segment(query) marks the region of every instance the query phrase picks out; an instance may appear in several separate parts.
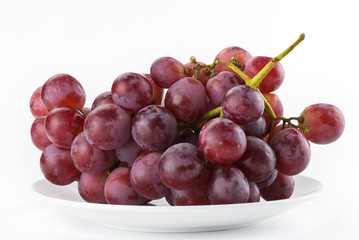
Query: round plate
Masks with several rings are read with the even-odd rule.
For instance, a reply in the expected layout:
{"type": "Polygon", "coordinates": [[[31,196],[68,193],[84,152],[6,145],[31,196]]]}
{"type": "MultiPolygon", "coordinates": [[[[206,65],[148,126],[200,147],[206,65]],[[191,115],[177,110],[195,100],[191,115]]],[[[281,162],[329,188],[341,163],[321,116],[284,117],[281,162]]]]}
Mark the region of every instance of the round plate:
{"type": "Polygon", "coordinates": [[[52,184],[45,180],[40,180],[34,183],[32,187],[37,196],[73,215],[92,222],[99,225],[124,230],[152,232],[192,232],[222,230],[242,227],[252,225],[261,221],[280,214],[318,195],[322,188],[322,184],[318,180],[303,176],[296,176],[295,179],[296,184],[294,193],[290,199],[273,201],[263,201],[256,203],[199,206],[169,206],[164,199],[152,201],[153,205],[143,206],[112,205],[88,203],[83,201],[78,193],[77,186],[77,182],[67,186],[57,186],[52,184]]]}

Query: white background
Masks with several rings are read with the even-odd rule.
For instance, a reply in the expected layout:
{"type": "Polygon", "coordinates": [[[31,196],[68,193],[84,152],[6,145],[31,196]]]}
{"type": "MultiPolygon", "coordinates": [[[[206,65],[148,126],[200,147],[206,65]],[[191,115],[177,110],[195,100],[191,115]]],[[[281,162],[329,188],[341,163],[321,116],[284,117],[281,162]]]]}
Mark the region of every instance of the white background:
{"type": "Polygon", "coordinates": [[[356,1],[224,1],[68,1],[32,1],[0,0],[0,166],[0,239],[108,239],[283,239],[358,239],[357,233],[359,208],[358,173],[359,168],[358,147],[358,110],[357,103],[359,40],[358,26],[359,20],[356,1]],[[31,184],[42,177],[39,167],[39,159],[41,152],[32,146],[29,132],[33,119],[29,109],[29,100],[34,90],[56,73],[70,73],[82,83],[87,93],[87,106],[91,106],[92,102],[97,95],[110,89],[112,82],[119,74],[130,71],[146,73],[155,59],[162,56],[172,56],[185,64],[191,55],[203,62],[211,63],[217,53],[225,47],[235,45],[243,47],[253,55],[275,56],[292,43],[303,31],[307,38],[281,62],[287,72],[285,82],[277,92],[285,108],[285,116],[298,116],[305,107],[313,103],[324,102],[331,103],[341,108],[346,118],[346,129],[340,140],[330,145],[312,145],[312,161],[303,174],[320,180],[325,186],[322,196],[286,213],[249,228],[218,232],[191,234],[157,234],[125,232],[93,227],[43,204],[32,195],[31,184]]]}

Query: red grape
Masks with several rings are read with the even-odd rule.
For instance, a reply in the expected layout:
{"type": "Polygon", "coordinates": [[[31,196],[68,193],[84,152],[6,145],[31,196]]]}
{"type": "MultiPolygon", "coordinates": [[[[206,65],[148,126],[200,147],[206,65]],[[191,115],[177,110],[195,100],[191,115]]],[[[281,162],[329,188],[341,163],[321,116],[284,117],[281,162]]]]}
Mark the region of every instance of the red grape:
{"type": "Polygon", "coordinates": [[[129,113],[118,105],[111,104],[109,105],[103,105],[98,107],[91,111],[85,120],[84,126],[84,130],[86,137],[90,144],[91,144],[102,150],[113,150],[121,146],[127,142],[131,135],[131,117],[129,113]]]}
{"type": "Polygon", "coordinates": [[[276,168],[280,173],[291,176],[296,175],[303,171],[308,165],[310,160],[311,152],[309,143],[305,136],[298,130],[294,128],[287,128],[280,131],[275,134],[272,139],[270,145],[274,151],[277,159],[276,168]]]}
{"type": "MultiPolygon", "coordinates": [[[[204,86],[206,86],[206,84],[211,77],[211,73],[205,70],[207,69],[204,68],[202,68],[199,70],[198,79],[203,85],[204,86]]],[[[195,71],[196,70],[190,70],[186,75],[186,77],[194,77],[195,71]]],[[[189,62],[189,63],[184,64],[185,67],[196,67],[196,64],[194,63],[189,62]]],[[[198,64],[202,65],[206,65],[204,63],[200,62],[198,62],[198,64]]]]}
{"type": "Polygon", "coordinates": [[[257,183],[252,182],[248,182],[249,186],[249,193],[250,191],[249,197],[247,201],[248,203],[253,202],[259,202],[260,200],[260,191],[256,184],[257,183]]]}
{"type": "Polygon", "coordinates": [[[265,136],[266,131],[267,127],[266,122],[264,116],[263,116],[259,118],[259,119],[252,123],[245,125],[239,125],[246,135],[247,136],[252,136],[257,137],[261,139],[263,139],[265,136]]]}
{"type": "Polygon", "coordinates": [[[276,165],[276,157],[274,152],[268,144],[259,138],[248,136],[247,139],[247,146],[246,150],[239,160],[236,162],[236,166],[244,173],[248,181],[257,182],[262,181],[268,178],[272,173],[276,165]]]}
{"type": "MultiPolygon", "coordinates": [[[[246,63],[248,59],[249,59],[252,57],[250,53],[243,49],[239,47],[235,46],[231,46],[224,49],[218,53],[215,59],[218,59],[226,63],[230,63],[232,57],[236,57],[238,61],[239,62],[237,63],[242,65],[246,63]]],[[[221,65],[217,65],[215,68],[216,72],[219,73],[223,71],[232,71],[232,70],[225,66],[221,65]]]]}
{"type": "Polygon", "coordinates": [[[215,118],[206,123],[203,127],[200,133],[199,138],[199,147],[201,151],[208,160],[215,163],[220,164],[230,164],[235,162],[241,157],[245,150],[247,145],[246,137],[243,131],[240,127],[230,120],[223,118],[215,118]]]}
{"type": "Polygon", "coordinates": [[[305,126],[309,129],[305,134],[309,141],[319,144],[327,144],[336,141],[342,134],[344,130],[345,126],[345,121],[343,113],[335,106],[330,104],[319,103],[321,104],[314,104],[304,109],[301,115],[304,119],[304,123],[300,123],[300,126],[305,126]]]}
{"type": "Polygon", "coordinates": [[[133,164],[136,159],[144,150],[136,143],[132,137],[130,137],[130,139],[123,145],[115,150],[115,153],[117,157],[120,161],[122,163],[126,163],[127,168],[128,167],[132,167],[133,164]]]}
{"type": "Polygon", "coordinates": [[[229,90],[225,96],[222,101],[222,109],[225,117],[231,120],[240,125],[244,125],[252,123],[258,120],[262,115],[264,111],[264,102],[262,97],[260,93],[255,89],[249,86],[243,85],[233,87],[233,88],[229,90]]]}
{"type": "Polygon", "coordinates": [[[178,122],[185,123],[190,123],[195,121],[203,114],[206,107],[206,92],[204,86],[197,79],[186,77],[181,79],[172,85],[168,90],[165,97],[165,107],[171,111],[176,118],[178,122]]]}
{"type": "Polygon", "coordinates": [[[159,166],[160,158],[162,154],[161,152],[144,152],[138,157],[131,168],[130,179],[132,187],[134,188],[136,192],[147,199],[156,200],[154,199],[159,199],[163,197],[168,193],[169,189],[168,187],[164,185],[160,177],[159,172],[159,166]]]}
{"type": "Polygon", "coordinates": [[[160,158],[159,169],[160,176],[164,184],[170,188],[180,190],[185,189],[193,185],[199,177],[204,168],[205,160],[202,154],[197,147],[191,144],[187,143],[181,143],[174,145],[167,149],[160,158]]]}
{"type": "Polygon", "coordinates": [[[163,107],[156,105],[150,105],[140,110],[135,116],[133,120],[132,131],[132,137],[140,147],[146,150],[151,151],[157,151],[162,150],[169,146],[176,136],[177,130],[177,123],[175,118],[171,112],[167,109],[163,107]]]}
{"type": "Polygon", "coordinates": [[[94,146],[89,143],[86,138],[84,132],[82,132],[75,138],[72,144],[71,149],[71,156],[75,165],[77,169],[83,173],[98,174],[110,168],[117,160],[113,151],[105,151],[101,150],[94,146]]]}
{"type": "Polygon", "coordinates": [[[152,86],[153,90],[153,103],[156,105],[161,105],[163,98],[164,93],[164,89],[158,86],[153,80],[150,74],[143,74],[144,77],[149,81],[152,86]]]}
{"type": "Polygon", "coordinates": [[[73,108],[69,107],[59,107],[54,109],[50,112],[46,118],[45,123],[45,128],[46,134],[50,141],[59,147],[66,148],[71,148],[71,144],[74,139],[79,133],[83,131],[84,120],[85,118],[83,114],[79,111],[73,108]]]}
{"type": "Polygon", "coordinates": [[[82,173],[79,180],[78,185],[78,190],[80,195],[86,202],[95,203],[107,203],[105,198],[104,189],[105,183],[107,179],[108,175],[106,172],[102,172],[98,174],[94,174],[82,173]]]}
{"type": "Polygon", "coordinates": [[[94,101],[92,105],[91,110],[92,110],[99,106],[109,104],[115,104],[114,100],[113,100],[111,91],[106,91],[97,96],[94,101]]]}
{"type": "Polygon", "coordinates": [[[244,203],[248,201],[249,195],[249,187],[248,182],[243,173],[239,169],[232,165],[218,165],[212,172],[209,177],[208,182],[207,189],[208,197],[212,205],[213,204],[227,204],[244,203]]]}
{"type": "Polygon", "coordinates": [[[45,148],[41,156],[40,165],[41,170],[45,178],[52,183],[58,185],[67,185],[73,182],[79,178],[81,173],[77,169],[74,165],[71,158],[71,154],[69,149],[65,149],[59,148],[53,144],[51,144],[45,148]]]}
{"type": "Polygon", "coordinates": [[[31,138],[33,143],[39,150],[43,151],[48,145],[52,144],[52,143],[48,138],[45,131],[45,121],[46,117],[44,116],[38,116],[34,121],[31,127],[31,138]]]}
{"type": "Polygon", "coordinates": [[[272,183],[272,184],[268,186],[261,189],[260,188],[261,197],[266,200],[269,201],[275,200],[288,199],[292,194],[294,190],[295,183],[294,178],[293,176],[289,176],[279,173],[278,173],[275,179],[272,183]]]}
{"type": "Polygon", "coordinates": [[[232,72],[227,71],[223,71],[209,80],[206,85],[206,91],[210,100],[211,104],[215,107],[219,107],[221,104],[223,98],[230,89],[236,86],[240,85],[244,85],[244,81],[236,74],[232,72]]]}
{"type": "Polygon", "coordinates": [[[262,181],[258,182],[256,182],[257,187],[260,189],[261,189],[268,186],[272,184],[276,178],[278,173],[279,172],[275,169],[270,176],[266,179],[262,181]]]}
{"type": "Polygon", "coordinates": [[[76,79],[71,76],[67,74],[57,74],[52,77],[46,81],[42,88],[41,95],[42,100],[45,107],[50,111],[57,107],[68,106],[77,109],[82,109],[85,103],[86,97],[85,92],[81,84],[76,79]]]}
{"type": "Polygon", "coordinates": [[[133,188],[130,182],[130,169],[125,167],[118,167],[110,173],[106,181],[104,189],[106,202],[110,204],[133,205],[140,205],[144,204],[147,200],[138,194],[133,188]]]}
{"type": "MultiPolygon", "coordinates": [[[[280,63],[277,63],[274,67],[268,74],[260,83],[259,86],[259,90],[263,93],[268,93],[277,90],[281,85],[284,79],[285,73],[284,74],[284,69],[280,63]]],[[[244,72],[248,77],[253,78],[272,58],[268,57],[258,56],[256,57],[251,58],[245,63],[245,67],[244,72]]]]}
{"type": "Polygon", "coordinates": [[[185,76],[184,66],[182,63],[171,57],[161,57],[153,62],[152,67],[151,65],[150,73],[153,80],[158,86],[164,88],[168,88],[174,83],[185,76]]]}
{"type": "Polygon", "coordinates": [[[37,88],[33,94],[30,99],[30,109],[32,114],[35,118],[41,116],[46,116],[48,113],[48,111],[44,105],[41,98],[41,94],[42,86],[38,88],[37,88]]]}
{"type": "Polygon", "coordinates": [[[152,86],[148,80],[142,75],[137,73],[133,73],[124,73],[117,77],[113,83],[111,93],[112,91],[112,97],[115,103],[120,106],[130,111],[135,112],[148,105],[152,103],[153,99],[153,91],[152,86]]]}
{"type": "MultiPolygon", "coordinates": [[[[270,93],[263,93],[263,95],[271,106],[273,110],[273,111],[277,117],[279,116],[283,116],[284,111],[283,106],[279,98],[276,94],[270,93]]],[[[269,125],[269,121],[270,121],[268,116],[265,112],[263,115],[264,115],[267,128],[269,125]]],[[[273,127],[274,127],[281,121],[278,119],[276,120],[274,120],[274,124],[273,127]]]]}

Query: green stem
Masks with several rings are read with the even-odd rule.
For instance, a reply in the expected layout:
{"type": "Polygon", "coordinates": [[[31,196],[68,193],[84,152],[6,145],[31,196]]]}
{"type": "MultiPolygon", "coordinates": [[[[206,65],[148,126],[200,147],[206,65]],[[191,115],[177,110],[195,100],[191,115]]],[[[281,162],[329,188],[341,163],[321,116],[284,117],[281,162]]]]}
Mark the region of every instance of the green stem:
{"type": "Polygon", "coordinates": [[[239,76],[244,80],[246,85],[250,85],[249,84],[251,80],[247,75],[240,70],[237,66],[232,63],[227,63],[223,62],[218,59],[216,61],[215,59],[215,64],[218,65],[223,65],[231,69],[232,70],[239,76]]]}
{"type": "Polygon", "coordinates": [[[250,80],[248,85],[253,86],[251,87],[257,88],[259,84],[270,71],[274,66],[288,54],[302,41],[303,41],[305,37],[304,33],[302,33],[296,41],[290,46],[280,54],[276,57],[271,60],[260,72],[250,80]]]}
{"type": "Polygon", "coordinates": [[[223,107],[218,107],[214,109],[210,111],[209,111],[201,116],[196,122],[188,124],[178,124],[178,130],[189,128],[193,128],[192,129],[197,127],[197,125],[205,121],[218,115],[223,115],[222,108],[223,107]]]}

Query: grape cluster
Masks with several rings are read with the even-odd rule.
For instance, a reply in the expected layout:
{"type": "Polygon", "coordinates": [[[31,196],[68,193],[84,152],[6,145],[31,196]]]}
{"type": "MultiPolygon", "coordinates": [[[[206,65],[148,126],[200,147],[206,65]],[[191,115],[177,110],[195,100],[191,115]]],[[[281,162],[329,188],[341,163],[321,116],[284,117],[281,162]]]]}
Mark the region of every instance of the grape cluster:
{"type": "Polygon", "coordinates": [[[35,120],[31,127],[31,137],[35,146],[42,151],[40,167],[45,178],[53,184],[64,186],[78,180],[78,192],[86,202],[132,205],[145,204],[152,200],[165,198],[170,205],[198,205],[258,202],[261,198],[269,201],[289,198],[294,190],[294,176],[302,172],[309,164],[311,152],[309,143],[328,144],[339,138],[344,129],[344,117],[341,111],[331,104],[315,104],[305,108],[299,117],[283,118],[283,107],[278,96],[272,92],[279,88],[284,79],[284,68],[277,62],[297,45],[298,41],[276,58],[258,56],[254,57],[247,51],[239,47],[228,47],[221,51],[210,65],[198,62],[192,57],[190,63],[184,64],[171,57],[162,57],[154,61],[150,69],[150,75],[130,72],[121,74],[114,80],[111,90],[98,95],[90,108],[84,107],[86,98],[85,92],[79,81],[67,74],[57,74],[49,79],[32,94],[30,108],[35,120]]]}

